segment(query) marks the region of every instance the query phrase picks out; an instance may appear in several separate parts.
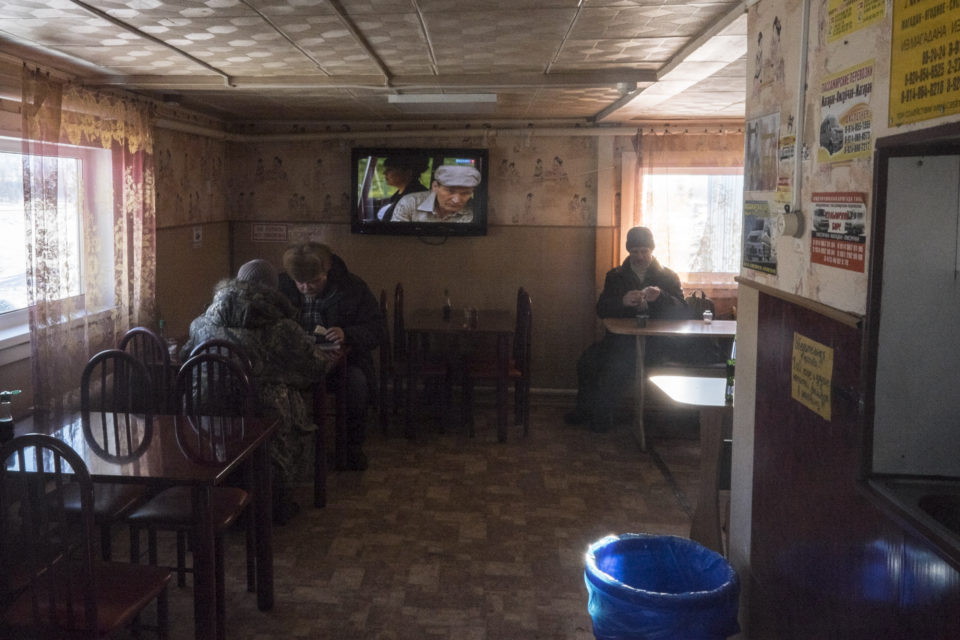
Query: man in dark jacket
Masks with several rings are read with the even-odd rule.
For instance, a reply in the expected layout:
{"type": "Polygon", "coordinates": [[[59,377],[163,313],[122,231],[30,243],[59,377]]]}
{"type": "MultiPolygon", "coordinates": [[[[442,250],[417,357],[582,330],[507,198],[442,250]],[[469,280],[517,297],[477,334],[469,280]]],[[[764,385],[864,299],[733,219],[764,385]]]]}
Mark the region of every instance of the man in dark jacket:
{"type": "MultiPolygon", "coordinates": [[[[608,272],[596,308],[599,318],[632,317],[645,313],[652,318],[682,318],[688,315],[679,278],[675,272],[662,266],[652,255],[655,245],[652,232],[646,227],[636,227],[629,230],[626,241],[629,256],[622,265],[608,272]]],[[[581,356],[577,363],[578,381],[577,408],[565,416],[567,424],[579,424],[590,420],[593,430],[604,431],[611,428],[614,408],[633,377],[636,365],[635,336],[613,334],[607,331],[601,341],[590,346],[581,356]]],[[[647,362],[658,361],[670,344],[651,337],[647,342],[647,362]]]]}
{"type": "MultiPolygon", "coordinates": [[[[346,377],[347,442],[346,469],[364,470],[368,463],[362,447],[364,441],[368,406],[376,388],[371,351],[380,345],[385,327],[377,299],[363,280],[349,271],[342,259],[332,253],[328,246],[315,242],[306,242],[288,248],[283,257],[285,272],[280,274],[280,289],[298,310],[298,321],[305,330],[317,336],[318,341],[346,345],[349,349],[345,373],[346,377]]],[[[337,376],[344,374],[342,369],[328,380],[328,389],[334,389],[339,383],[337,376]]]]}

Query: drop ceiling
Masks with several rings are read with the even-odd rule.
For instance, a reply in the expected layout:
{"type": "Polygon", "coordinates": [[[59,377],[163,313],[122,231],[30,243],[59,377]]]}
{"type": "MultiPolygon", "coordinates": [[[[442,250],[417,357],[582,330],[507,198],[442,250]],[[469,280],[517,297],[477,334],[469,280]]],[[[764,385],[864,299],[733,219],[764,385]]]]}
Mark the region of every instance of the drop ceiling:
{"type": "Polygon", "coordinates": [[[406,123],[426,120],[563,123],[589,126],[675,120],[743,120],[745,99],[746,20],[743,2],[658,0],[21,0],[0,0],[0,51],[66,72],[89,86],[121,86],[234,125],[269,122],[406,123]],[[463,100],[448,97],[436,107],[403,108],[410,101],[389,96],[482,94],[476,117],[464,112],[463,100]]]}

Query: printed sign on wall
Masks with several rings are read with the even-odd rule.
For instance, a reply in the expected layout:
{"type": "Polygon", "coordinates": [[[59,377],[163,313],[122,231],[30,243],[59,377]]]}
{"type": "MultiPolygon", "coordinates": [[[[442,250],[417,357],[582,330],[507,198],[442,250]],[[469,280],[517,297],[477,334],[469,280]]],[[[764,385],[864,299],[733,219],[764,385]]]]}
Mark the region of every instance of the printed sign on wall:
{"type": "Polygon", "coordinates": [[[960,0],[894,0],[889,103],[889,125],[893,126],[930,119],[960,112],[960,0]]]}
{"type": "Polygon", "coordinates": [[[835,162],[869,155],[871,151],[872,137],[872,114],[869,104],[872,89],[874,64],[872,60],[827,77],[821,81],[821,117],[818,158],[818,162],[835,162]]]}
{"type": "Polygon", "coordinates": [[[792,355],[792,398],[827,420],[831,420],[831,391],[834,349],[795,332],[792,355]]]}
{"type": "Polygon", "coordinates": [[[829,0],[828,19],[828,41],[831,42],[844,37],[885,17],[885,0],[829,0]]]}
{"type": "Polygon", "coordinates": [[[769,202],[765,201],[745,201],[744,206],[742,261],[743,267],[775,275],[777,271],[777,259],[771,233],[772,223],[769,202]]]}
{"type": "Polygon", "coordinates": [[[813,214],[811,248],[811,262],[864,273],[865,251],[866,193],[858,192],[847,192],[827,193],[812,193],[813,214]]]}

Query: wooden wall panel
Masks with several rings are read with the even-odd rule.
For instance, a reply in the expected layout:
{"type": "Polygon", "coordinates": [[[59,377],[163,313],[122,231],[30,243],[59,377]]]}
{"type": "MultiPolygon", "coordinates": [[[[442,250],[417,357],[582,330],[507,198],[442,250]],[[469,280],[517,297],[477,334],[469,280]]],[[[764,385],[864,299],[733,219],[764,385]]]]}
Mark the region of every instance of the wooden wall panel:
{"type": "Polygon", "coordinates": [[[861,331],[762,292],[759,309],[751,562],[751,592],[749,636],[765,640],[779,638],[902,639],[960,638],[960,579],[952,568],[872,506],[857,487],[862,443],[857,390],[860,379],[861,331]],[[834,349],[831,420],[827,421],[791,398],[791,359],[795,332],[834,349]]]}

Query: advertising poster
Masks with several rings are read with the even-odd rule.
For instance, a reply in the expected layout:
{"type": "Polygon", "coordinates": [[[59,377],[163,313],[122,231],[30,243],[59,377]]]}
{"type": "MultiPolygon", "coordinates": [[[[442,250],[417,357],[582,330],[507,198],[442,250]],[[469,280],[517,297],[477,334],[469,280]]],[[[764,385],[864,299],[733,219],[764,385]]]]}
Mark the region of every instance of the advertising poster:
{"type": "Polygon", "coordinates": [[[746,127],[744,189],[748,191],[774,191],[777,185],[778,165],[778,146],[779,112],[753,119],[748,121],[746,127]]]}
{"type": "Polygon", "coordinates": [[[889,108],[889,125],[893,126],[935,118],[960,112],[960,3],[955,0],[894,0],[891,57],[889,108]]]}
{"type": "Polygon", "coordinates": [[[828,346],[795,332],[792,356],[792,372],[791,397],[819,415],[827,421],[831,420],[831,392],[834,350],[828,346]]]}
{"type": "Polygon", "coordinates": [[[771,229],[773,225],[768,201],[745,201],[744,206],[744,219],[743,228],[744,238],[742,250],[742,261],[743,267],[775,275],[777,266],[776,254],[772,241],[771,229]]]}
{"type": "Polygon", "coordinates": [[[829,0],[828,15],[828,42],[835,41],[884,18],[885,14],[885,0],[829,0]]]}
{"type": "Polygon", "coordinates": [[[818,162],[837,162],[870,155],[872,148],[872,114],[869,104],[872,89],[874,64],[872,60],[828,77],[821,82],[821,118],[818,157],[818,162]]]}
{"type": "Polygon", "coordinates": [[[865,250],[866,194],[861,192],[845,192],[825,193],[821,192],[812,194],[813,214],[811,248],[811,262],[858,272],[864,272],[865,250]]]}

